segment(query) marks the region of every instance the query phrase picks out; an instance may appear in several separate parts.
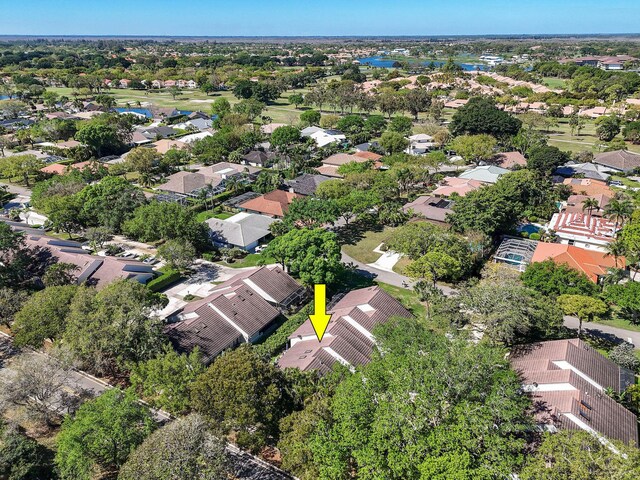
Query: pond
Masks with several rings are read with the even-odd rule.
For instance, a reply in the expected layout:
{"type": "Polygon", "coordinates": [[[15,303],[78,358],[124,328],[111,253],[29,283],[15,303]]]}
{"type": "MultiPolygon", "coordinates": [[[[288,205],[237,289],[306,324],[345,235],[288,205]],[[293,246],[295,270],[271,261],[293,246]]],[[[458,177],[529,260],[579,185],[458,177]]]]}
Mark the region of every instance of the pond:
{"type": "Polygon", "coordinates": [[[141,108],[116,108],[115,110],[120,113],[127,112],[131,112],[143,115],[148,118],[153,118],[153,114],[152,113],[149,109],[141,108]]]}
{"type": "MultiPolygon", "coordinates": [[[[397,60],[379,56],[374,57],[357,58],[361,65],[369,65],[374,67],[387,68],[392,68],[394,64],[397,60]]],[[[462,63],[456,62],[457,65],[461,66],[464,71],[473,71],[478,70],[485,71],[489,69],[488,65],[478,64],[462,63]]],[[[441,61],[432,61],[428,60],[423,62],[410,62],[415,63],[421,66],[427,66],[433,63],[437,67],[443,66],[445,62],[441,61]]]]}

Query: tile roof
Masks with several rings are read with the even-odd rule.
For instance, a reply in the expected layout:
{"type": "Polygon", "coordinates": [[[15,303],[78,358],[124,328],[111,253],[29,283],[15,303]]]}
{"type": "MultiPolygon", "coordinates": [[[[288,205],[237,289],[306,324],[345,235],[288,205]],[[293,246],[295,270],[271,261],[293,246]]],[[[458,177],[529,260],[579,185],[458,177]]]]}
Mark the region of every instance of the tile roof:
{"type": "Polygon", "coordinates": [[[287,211],[294,198],[302,198],[302,195],[290,192],[286,192],[281,190],[276,190],[247,201],[239,205],[239,208],[278,217],[283,217],[287,211]]]}
{"type": "MultiPolygon", "coordinates": [[[[549,259],[553,260],[556,264],[564,264],[587,275],[593,283],[597,283],[599,277],[607,274],[611,269],[616,268],[615,258],[599,251],[585,249],[570,245],[553,243],[549,243],[539,242],[530,262],[541,262],[549,259]]],[[[624,257],[618,257],[618,268],[625,268],[625,261],[624,257]]]]}
{"type": "Polygon", "coordinates": [[[595,163],[609,167],[625,172],[630,172],[640,167],[640,154],[633,153],[625,150],[616,150],[618,151],[604,152],[596,155],[593,162],[595,163]]]}
{"type": "Polygon", "coordinates": [[[289,337],[291,346],[278,360],[278,365],[282,368],[297,368],[303,371],[316,370],[323,374],[329,371],[334,363],[338,361],[353,368],[369,362],[374,344],[372,332],[377,325],[384,323],[394,316],[411,317],[411,313],[407,310],[395,299],[379,287],[375,286],[349,292],[327,312],[332,315],[322,342],[318,342],[309,319],[289,337]]]}
{"type": "Polygon", "coordinates": [[[361,163],[368,161],[368,159],[361,156],[343,153],[336,153],[321,161],[323,166],[336,166],[338,167],[352,162],[361,163]]]}
{"type": "Polygon", "coordinates": [[[467,179],[456,177],[449,177],[447,176],[442,179],[440,186],[433,191],[431,195],[440,196],[444,196],[446,197],[456,193],[461,196],[465,196],[469,192],[476,190],[484,185],[483,182],[472,179],[467,179]]]}
{"type": "Polygon", "coordinates": [[[445,222],[447,214],[454,213],[451,208],[452,202],[435,196],[420,196],[412,202],[408,203],[403,206],[403,211],[408,212],[411,210],[415,213],[420,215],[427,219],[441,222],[445,222]]]}
{"type": "Polygon", "coordinates": [[[577,212],[579,213],[561,212],[553,215],[548,227],[550,230],[554,230],[559,237],[575,240],[589,241],[597,243],[604,244],[611,242],[615,236],[615,223],[594,215],[587,213],[577,212]]]}
{"type": "Polygon", "coordinates": [[[367,160],[377,161],[384,157],[383,156],[369,151],[359,151],[354,154],[354,156],[355,156],[363,158],[367,160]]]}
{"type": "Polygon", "coordinates": [[[155,276],[151,266],[139,261],[107,256],[103,257],[90,254],[81,248],[81,244],[71,241],[66,241],[44,236],[29,235],[24,238],[28,246],[45,248],[49,250],[52,256],[56,258],[58,262],[76,265],[78,268],[74,273],[79,283],[85,283],[96,286],[98,289],[118,279],[126,279],[135,280],[144,284],[155,276]]]}
{"type": "Polygon", "coordinates": [[[201,173],[197,173],[185,171],[181,171],[167,177],[167,182],[158,187],[159,190],[184,194],[190,194],[202,189],[208,185],[215,187],[221,184],[223,180],[212,176],[208,176],[201,173]]]}
{"type": "Polygon", "coordinates": [[[507,173],[511,173],[507,169],[491,165],[484,165],[464,172],[459,175],[459,178],[479,181],[486,183],[496,183],[501,176],[507,173]]]}
{"type": "Polygon", "coordinates": [[[510,152],[504,152],[497,155],[495,159],[498,163],[498,166],[505,169],[512,169],[516,166],[526,167],[527,161],[525,157],[521,153],[516,151],[510,152]]]}
{"type": "Polygon", "coordinates": [[[244,248],[270,235],[269,225],[277,220],[273,218],[257,214],[251,214],[243,212],[226,219],[211,218],[205,222],[211,230],[214,241],[239,247],[244,248]]]}
{"type": "Polygon", "coordinates": [[[601,194],[606,195],[610,197],[614,197],[614,192],[608,187],[606,182],[588,178],[567,178],[562,182],[570,187],[574,194],[584,194],[589,196],[593,196],[601,194]]]}
{"type": "Polygon", "coordinates": [[[328,180],[331,180],[331,177],[323,175],[317,175],[306,173],[304,173],[291,180],[285,180],[285,184],[295,193],[308,196],[315,194],[317,187],[321,184],[328,180]]]}
{"type": "Polygon", "coordinates": [[[536,343],[515,348],[512,353],[511,362],[514,369],[520,374],[526,391],[530,392],[534,407],[534,414],[540,423],[551,423],[560,428],[577,429],[591,429],[606,437],[637,445],[638,433],[636,416],[606,394],[605,389],[610,388],[619,393],[635,381],[632,372],[623,369],[604,357],[580,339],[571,339],[536,343]]]}
{"type": "Polygon", "coordinates": [[[167,326],[166,333],[179,351],[191,351],[196,345],[201,349],[208,363],[224,350],[243,342],[251,341],[271,326],[280,315],[280,311],[275,307],[298,293],[304,292],[304,288],[278,267],[263,267],[240,273],[222,284],[216,286],[207,297],[187,304],[179,316],[180,320],[167,326]]]}

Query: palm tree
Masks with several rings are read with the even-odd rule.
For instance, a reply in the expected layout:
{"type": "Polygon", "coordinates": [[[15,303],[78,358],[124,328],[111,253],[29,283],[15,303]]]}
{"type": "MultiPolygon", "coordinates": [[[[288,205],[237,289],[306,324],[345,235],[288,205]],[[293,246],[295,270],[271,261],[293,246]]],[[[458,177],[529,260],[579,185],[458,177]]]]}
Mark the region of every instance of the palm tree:
{"type": "Polygon", "coordinates": [[[606,251],[605,256],[614,256],[615,267],[617,270],[618,266],[618,259],[626,254],[626,250],[624,244],[620,240],[616,239],[606,245],[606,251]]]}
{"type": "Polygon", "coordinates": [[[583,200],[582,205],[582,209],[583,213],[586,209],[589,215],[591,215],[594,209],[599,210],[599,202],[594,198],[590,197],[583,200]]]}
{"type": "Polygon", "coordinates": [[[631,202],[625,199],[621,200],[614,198],[606,205],[604,212],[604,217],[615,222],[614,234],[618,232],[618,226],[622,227],[626,219],[628,219],[633,213],[634,208],[631,202]]]}
{"type": "Polygon", "coordinates": [[[234,193],[237,191],[240,183],[238,178],[234,175],[226,179],[226,190],[230,191],[234,193]]]}

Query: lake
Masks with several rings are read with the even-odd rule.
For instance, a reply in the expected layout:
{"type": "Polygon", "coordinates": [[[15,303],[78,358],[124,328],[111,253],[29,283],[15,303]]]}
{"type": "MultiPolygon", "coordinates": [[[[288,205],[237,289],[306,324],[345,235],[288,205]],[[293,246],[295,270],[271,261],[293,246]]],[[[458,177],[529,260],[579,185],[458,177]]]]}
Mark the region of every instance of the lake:
{"type": "MultiPolygon", "coordinates": [[[[392,59],[388,59],[384,57],[376,56],[378,57],[369,57],[357,59],[361,65],[369,65],[374,67],[387,68],[392,68],[394,63],[398,60],[392,59]]],[[[477,70],[486,71],[490,68],[487,65],[462,63],[456,62],[456,64],[461,66],[464,71],[472,71],[477,70]]],[[[410,62],[422,66],[427,66],[432,63],[438,67],[442,66],[446,62],[440,61],[432,61],[428,60],[423,62],[410,62]]]]}

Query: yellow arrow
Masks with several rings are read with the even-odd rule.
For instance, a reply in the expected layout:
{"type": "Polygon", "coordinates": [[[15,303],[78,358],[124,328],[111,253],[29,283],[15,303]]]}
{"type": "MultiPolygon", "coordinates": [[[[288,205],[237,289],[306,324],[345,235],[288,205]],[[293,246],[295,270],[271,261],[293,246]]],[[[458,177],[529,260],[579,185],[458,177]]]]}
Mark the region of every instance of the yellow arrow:
{"type": "Polygon", "coordinates": [[[319,342],[323,340],[322,339],[328,326],[331,316],[326,313],[326,284],[314,284],[314,314],[310,315],[309,316],[311,322],[319,342]]]}

